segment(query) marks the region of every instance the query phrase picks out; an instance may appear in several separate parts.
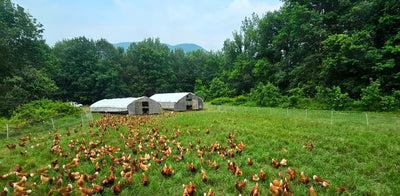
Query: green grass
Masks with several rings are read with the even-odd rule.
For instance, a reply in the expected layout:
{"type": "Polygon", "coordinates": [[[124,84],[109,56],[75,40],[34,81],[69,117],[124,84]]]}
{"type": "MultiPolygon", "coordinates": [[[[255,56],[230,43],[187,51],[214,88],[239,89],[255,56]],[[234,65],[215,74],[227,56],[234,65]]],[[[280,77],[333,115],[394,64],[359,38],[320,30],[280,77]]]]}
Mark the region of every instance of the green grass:
{"type": "MultiPolygon", "coordinates": [[[[331,187],[327,189],[320,187],[313,181],[308,185],[303,185],[298,177],[290,183],[293,195],[306,195],[311,184],[319,195],[337,195],[336,187],[347,187],[346,195],[398,195],[400,191],[400,166],[400,132],[397,114],[368,113],[369,125],[365,124],[365,113],[344,113],[335,112],[332,125],[330,111],[309,111],[306,119],[304,110],[292,110],[269,108],[256,108],[223,106],[219,108],[207,106],[212,109],[194,112],[181,112],[170,117],[166,114],[150,117],[145,125],[134,124],[133,128],[140,129],[140,137],[146,138],[148,129],[158,129],[160,134],[168,137],[167,145],[172,146],[173,155],[179,154],[170,137],[177,129],[184,133],[175,138],[184,148],[189,148],[189,142],[196,145],[196,139],[202,139],[199,145],[208,147],[216,142],[223,146],[229,146],[227,139],[229,133],[236,133],[235,143],[243,142],[248,145],[241,154],[236,154],[234,158],[222,160],[218,155],[206,151],[204,159],[218,162],[220,166],[218,170],[201,163],[194,148],[184,154],[186,159],[176,163],[170,156],[165,163],[171,165],[175,172],[171,177],[163,177],[160,172],[164,164],[158,165],[151,161],[152,166],[144,173],[149,177],[150,185],[145,188],[140,182],[142,170],[133,175],[133,185],[123,185],[124,190],[120,195],[182,195],[183,191],[182,184],[194,183],[197,190],[195,195],[203,195],[210,187],[216,195],[238,195],[235,185],[235,181],[249,180],[242,195],[249,195],[251,188],[256,184],[251,179],[251,174],[259,174],[261,169],[268,174],[267,182],[259,182],[261,195],[269,195],[269,183],[275,178],[279,178],[279,172],[287,176],[287,167],[304,172],[307,177],[316,175],[329,181],[331,187]],[[244,174],[239,177],[235,176],[227,170],[227,160],[235,161],[244,174]],[[288,165],[278,169],[272,168],[271,159],[279,160],[283,158],[287,159],[288,165]],[[186,169],[186,162],[193,162],[198,172],[192,173],[186,169]],[[201,182],[201,168],[207,173],[208,178],[207,182],[201,182]],[[313,142],[315,147],[311,152],[302,147],[313,142]],[[247,157],[253,158],[254,166],[247,166],[247,157]],[[289,153],[283,153],[282,148],[286,148],[289,153]],[[206,128],[210,130],[210,134],[205,133],[206,128]]],[[[16,164],[20,164],[23,168],[22,172],[32,172],[49,164],[58,157],[61,165],[72,161],[49,152],[53,139],[48,132],[55,133],[51,128],[46,131],[32,132],[31,138],[37,138],[23,147],[18,147],[14,150],[7,149],[4,145],[19,142],[18,138],[1,139],[0,158],[0,175],[13,171],[16,164]],[[25,150],[29,152],[24,157],[18,153],[25,150]],[[44,137],[46,141],[39,141],[39,137],[44,137]],[[30,148],[40,143],[39,147],[30,148]]],[[[60,144],[66,152],[75,155],[77,146],[73,152],[67,146],[72,139],[95,141],[100,138],[89,136],[88,130],[99,132],[97,127],[90,128],[86,122],[81,129],[79,120],[71,129],[71,136],[66,135],[66,127],[61,126],[57,133],[63,135],[60,144]],[[74,133],[72,129],[78,129],[79,133],[74,133]]],[[[125,149],[119,134],[128,135],[128,126],[118,125],[119,131],[108,127],[102,144],[122,148],[121,152],[116,153],[115,157],[121,157],[122,152],[132,154],[131,149],[125,149]]],[[[28,178],[28,182],[37,182],[37,186],[32,189],[32,195],[45,195],[53,184],[42,184],[38,176],[28,178]]],[[[91,175],[94,171],[94,164],[81,157],[81,164],[70,169],[91,175]]],[[[6,180],[0,180],[0,189],[5,186],[7,181],[15,182],[20,180],[13,174],[6,180]]],[[[63,187],[70,183],[74,186],[74,195],[81,195],[76,183],[65,179],[63,187]]],[[[104,167],[95,183],[99,184],[105,175],[109,175],[108,170],[104,167]]],[[[123,184],[124,180],[119,174],[123,167],[116,167],[117,180],[123,184]]],[[[51,169],[47,176],[56,176],[60,173],[51,169]]],[[[112,194],[112,190],[106,187],[104,195],[112,194]]],[[[111,159],[106,155],[107,164],[112,165],[111,159]]],[[[155,152],[150,149],[145,145],[147,152],[155,152]]],[[[101,115],[95,115],[95,119],[100,119],[101,115]]],[[[92,187],[87,182],[86,187],[92,187]]]]}

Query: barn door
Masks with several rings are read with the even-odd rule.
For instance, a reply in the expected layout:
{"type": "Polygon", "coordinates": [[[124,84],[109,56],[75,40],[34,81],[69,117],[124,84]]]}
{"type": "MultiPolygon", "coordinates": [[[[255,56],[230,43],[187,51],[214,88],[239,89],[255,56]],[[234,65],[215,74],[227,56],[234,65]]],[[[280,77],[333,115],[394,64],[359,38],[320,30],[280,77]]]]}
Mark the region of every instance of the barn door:
{"type": "Polygon", "coordinates": [[[149,114],[149,102],[144,101],[143,103],[142,101],[142,114],[149,114]]]}
{"type": "Polygon", "coordinates": [[[186,101],[186,109],[188,110],[192,110],[192,99],[187,98],[186,101]]]}
{"type": "Polygon", "coordinates": [[[198,99],[193,99],[192,102],[192,108],[195,110],[199,109],[198,108],[198,99]]]}

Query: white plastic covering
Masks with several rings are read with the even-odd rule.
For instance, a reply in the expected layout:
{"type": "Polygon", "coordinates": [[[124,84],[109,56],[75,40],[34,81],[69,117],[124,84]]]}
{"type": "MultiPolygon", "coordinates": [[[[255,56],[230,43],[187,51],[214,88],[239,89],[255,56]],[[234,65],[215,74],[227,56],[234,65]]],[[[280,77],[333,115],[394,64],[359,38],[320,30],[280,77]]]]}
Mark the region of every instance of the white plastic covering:
{"type": "Polygon", "coordinates": [[[150,98],[156,101],[162,105],[160,106],[164,109],[176,110],[175,105],[178,101],[186,96],[191,93],[185,92],[181,92],[183,93],[167,93],[155,94],[152,96],[150,98]]]}
{"type": "Polygon", "coordinates": [[[190,93],[188,92],[184,92],[180,93],[167,93],[155,94],[152,96],[150,98],[158,102],[177,102],[184,97],[190,93]]]}
{"type": "Polygon", "coordinates": [[[90,106],[90,111],[93,112],[127,112],[128,110],[128,105],[137,100],[141,98],[142,97],[138,98],[123,98],[105,99],[101,100],[94,103],[90,106]]]}

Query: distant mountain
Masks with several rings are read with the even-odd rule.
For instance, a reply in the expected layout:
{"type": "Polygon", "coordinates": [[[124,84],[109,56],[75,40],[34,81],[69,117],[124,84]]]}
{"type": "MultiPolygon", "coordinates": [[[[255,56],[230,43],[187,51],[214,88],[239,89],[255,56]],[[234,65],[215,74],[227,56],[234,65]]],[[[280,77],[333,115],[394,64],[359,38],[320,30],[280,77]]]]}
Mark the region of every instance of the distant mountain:
{"type": "MultiPolygon", "coordinates": [[[[187,43],[175,45],[173,45],[162,43],[169,47],[169,49],[174,50],[178,48],[182,48],[183,49],[185,53],[189,51],[197,50],[199,49],[205,51],[205,49],[200,46],[199,46],[195,44],[187,43]]],[[[126,51],[132,42],[119,42],[121,43],[117,43],[113,44],[115,48],[116,47],[123,47],[125,50],[126,51]]]]}

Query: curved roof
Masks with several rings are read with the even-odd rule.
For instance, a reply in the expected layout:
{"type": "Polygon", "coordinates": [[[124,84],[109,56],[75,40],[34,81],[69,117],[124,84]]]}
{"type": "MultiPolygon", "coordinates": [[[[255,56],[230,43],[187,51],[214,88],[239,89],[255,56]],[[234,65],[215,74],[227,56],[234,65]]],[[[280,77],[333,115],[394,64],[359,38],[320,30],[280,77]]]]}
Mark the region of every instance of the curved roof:
{"type": "Polygon", "coordinates": [[[155,94],[152,96],[150,98],[158,102],[177,102],[181,99],[191,93],[189,92],[182,92],[180,93],[165,93],[155,94]]]}
{"type": "Polygon", "coordinates": [[[90,110],[93,111],[115,112],[124,112],[128,110],[128,105],[137,100],[143,98],[141,97],[139,98],[122,98],[106,99],[100,100],[94,103],[90,106],[90,110]]]}

